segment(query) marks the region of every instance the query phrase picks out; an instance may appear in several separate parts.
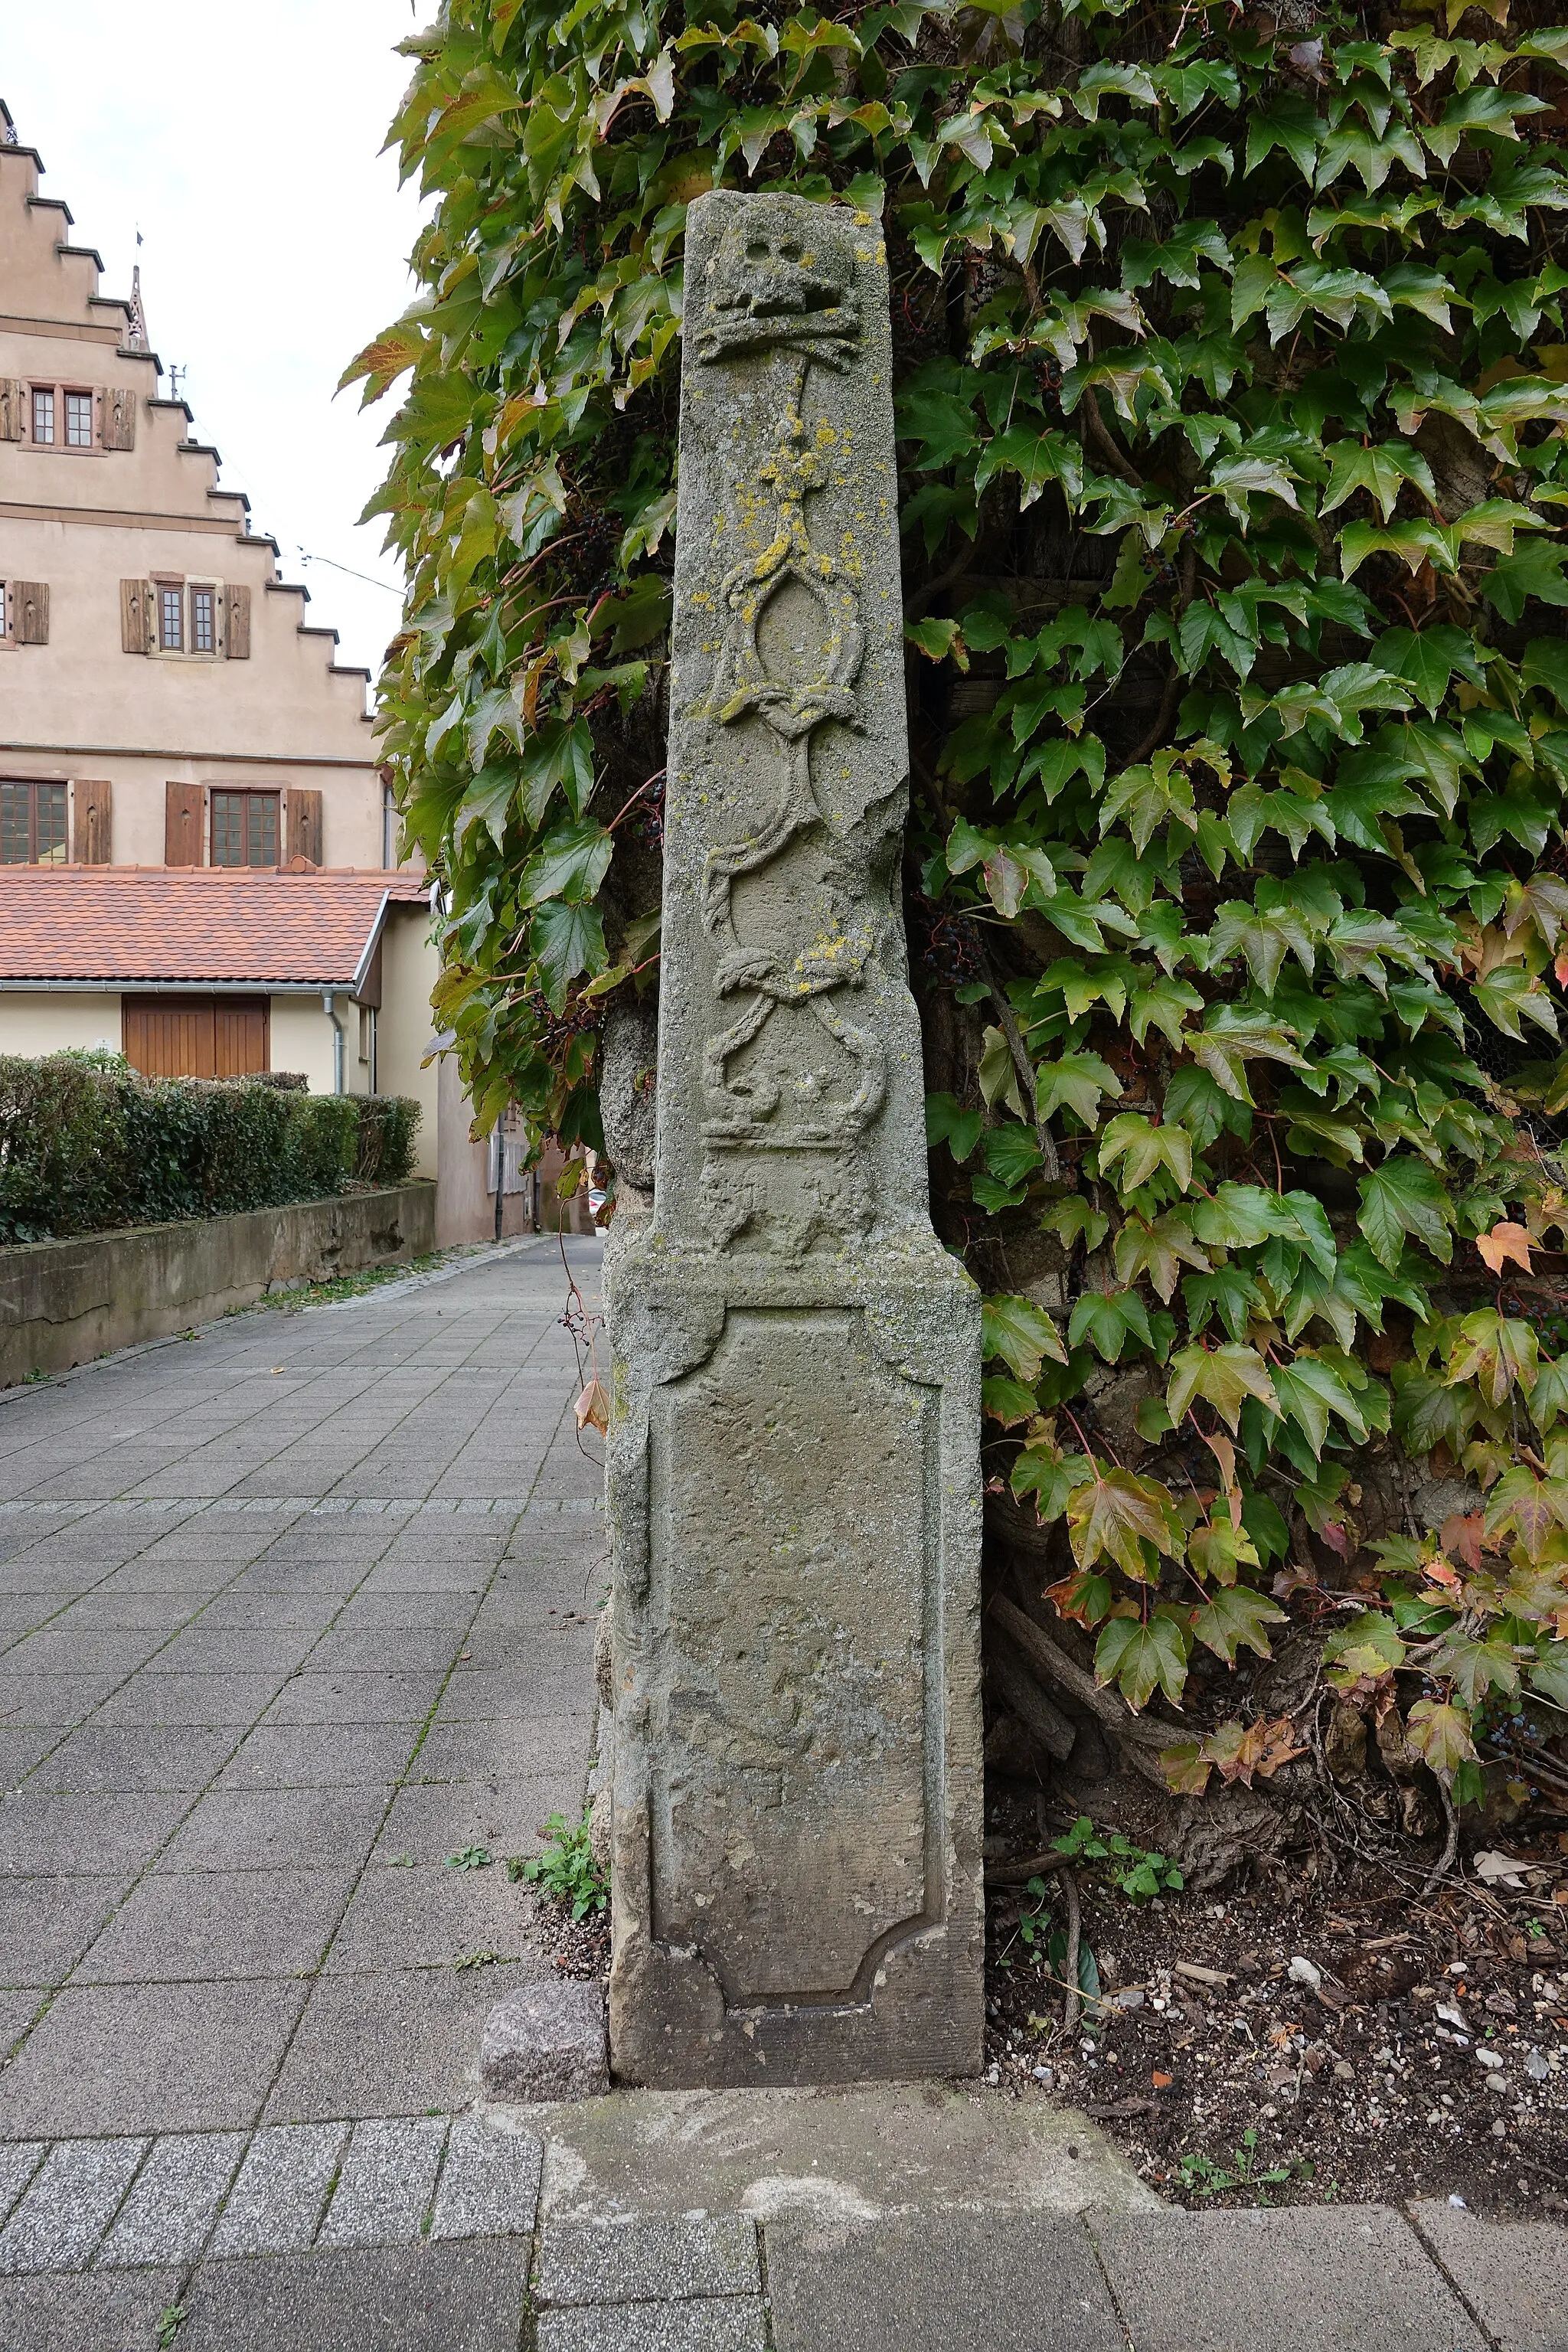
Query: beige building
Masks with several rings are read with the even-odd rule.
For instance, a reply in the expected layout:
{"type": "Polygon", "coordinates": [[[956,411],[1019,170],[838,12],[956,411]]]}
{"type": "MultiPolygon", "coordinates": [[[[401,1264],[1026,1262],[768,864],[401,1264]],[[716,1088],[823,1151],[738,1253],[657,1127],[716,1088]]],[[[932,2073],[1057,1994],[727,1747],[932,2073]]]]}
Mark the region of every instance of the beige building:
{"type": "Polygon", "coordinates": [[[41,163],[0,109],[0,1052],[32,1054],[108,1043],[151,1074],[231,1075],[265,1068],[304,1072],[312,1089],[406,1093],[423,1103],[420,1173],[439,1179],[443,1241],[492,1230],[491,1153],[468,1140],[468,1109],[448,1058],[426,1066],[437,963],[420,869],[396,868],[396,824],[367,711],[369,672],[338,664],[336,634],[310,621],[308,591],[279,577],[277,543],[250,530],[245,494],[219,487],[217,451],[195,439],[185,403],[163,396],[139,299],[104,296],[97,252],[74,241],[68,206],[40,193],[41,163]]]}

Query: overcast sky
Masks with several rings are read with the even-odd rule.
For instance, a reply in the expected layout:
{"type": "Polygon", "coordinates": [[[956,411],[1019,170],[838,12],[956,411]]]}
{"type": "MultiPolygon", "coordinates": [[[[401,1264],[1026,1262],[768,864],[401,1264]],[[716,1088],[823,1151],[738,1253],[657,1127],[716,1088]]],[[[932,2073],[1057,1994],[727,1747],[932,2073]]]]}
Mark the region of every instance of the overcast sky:
{"type": "Polygon", "coordinates": [[[391,47],[416,23],[408,0],[268,0],[261,6],[172,5],[172,0],[74,0],[68,10],[12,3],[0,43],[0,88],[22,140],[43,155],[43,193],[71,206],[74,242],[97,247],[105,264],[103,293],[127,294],[138,258],[152,344],[165,366],[180,365],[199,436],[222,452],[224,485],[249,494],[253,524],[279,540],[283,573],[310,587],[310,620],[341,631],[340,658],[374,668],[400,613],[396,595],[329,568],[327,560],[396,587],[398,572],[380,552],[381,521],[356,529],[356,518],[384,469],[378,441],[392,409],[385,402],[360,415],[358,389],[332,397],[344,364],[405,307],[412,289],[405,261],[419,223],[414,185],[398,192],[395,156],[379,152],[412,68],[391,47]]]}

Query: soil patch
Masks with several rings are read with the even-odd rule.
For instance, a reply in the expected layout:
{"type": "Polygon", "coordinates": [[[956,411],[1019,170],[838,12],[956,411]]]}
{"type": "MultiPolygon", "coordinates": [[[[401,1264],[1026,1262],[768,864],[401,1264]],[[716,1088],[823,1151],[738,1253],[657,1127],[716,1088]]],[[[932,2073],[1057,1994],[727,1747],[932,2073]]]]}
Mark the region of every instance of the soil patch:
{"type": "MultiPolygon", "coordinates": [[[[1568,1838],[1550,1830],[1496,1841],[1538,1868],[1516,1889],[1465,1879],[1422,1903],[1419,1870],[1405,1885],[1375,1864],[1333,1865],[1332,1879],[1310,1853],[1231,1895],[1170,1894],[1140,1904],[1111,1889],[1093,1864],[1079,1870],[1083,1937],[1100,1989],[1069,2037],[1064,2027],[1064,1991],[1046,1951],[1068,1914],[1058,1882],[1047,1875],[1044,1895],[999,1886],[988,1896],[987,2074],[999,2086],[1080,2106],[1100,2123],[1165,2199],[1187,2205],[1407,2200],[1415,2195],[1460,2196],[1471,2207],[1568,2213],[1568,1838]]],[[[1039,1849],[1064,1825],[1052,1808],[1044,1840],[1033,1804],[994,1804],[987,1868],[1039,1849]]]]}

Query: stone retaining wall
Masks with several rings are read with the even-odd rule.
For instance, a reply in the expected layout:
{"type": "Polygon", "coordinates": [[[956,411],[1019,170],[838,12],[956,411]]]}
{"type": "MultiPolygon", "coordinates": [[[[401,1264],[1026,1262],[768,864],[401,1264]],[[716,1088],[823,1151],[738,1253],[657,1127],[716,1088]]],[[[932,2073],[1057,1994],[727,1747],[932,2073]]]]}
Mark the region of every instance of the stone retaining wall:
{"type": "Polygon", "coordinates": [[[416,1183],[218,1217],[109,1232],[0,1249],[0,1389],[37,1372],[54,1373],[132,1344],[165,1336],[254,1302],[273,1286],[318,1280],[434,1248],[437,1188],[433,1182],[416,1183]]]}

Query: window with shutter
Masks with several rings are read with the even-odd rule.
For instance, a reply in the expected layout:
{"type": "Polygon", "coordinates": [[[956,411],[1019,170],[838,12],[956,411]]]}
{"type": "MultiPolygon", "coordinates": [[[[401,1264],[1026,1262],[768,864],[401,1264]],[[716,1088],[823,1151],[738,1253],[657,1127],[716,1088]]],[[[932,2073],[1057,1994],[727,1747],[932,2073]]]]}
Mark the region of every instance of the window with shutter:
{"type": "Polygon", "coordinates": [[[17,581],[10,584],[9,593],[13,631],[16,643],[24,645],[46,645],[49,635],[49,589],[47,583],[17,581]]]}
{"type": "Polygon", "coordinates": [[[64,393],[64,445],[72,448],[90,448],[93,445],[93,399],[91,392],[68,389],[64,393]]]}
{"type": "Polygon", "coordinates": [[[106,449],[126,451],[135,446],[136,394],[126,387],[110,387],[102,394],[103,445],[106,449]]]}
{"type": "Polygon", "coordinates": [[[320,790],[289,788],[286,794],[287,850],[290,864],[300,859],[318,868],[322,864],[322,794],[320,790]]]}
{"type": "Polygon", "coordinates": [[[53,446],[56,440],[56,392],[53,386],[33,386],[31,397],[31,439],[37,446],[53,446]]]}
{"type": "Polygon", "coordinates": [[[279,794],[275,792],[213,790],[210,795],[211,815],[210,863],[216,867],[276,867],[279,864],[279,794]]]}
{"type": "Polygon", "coordinates": [[[250,656],[251,592],[247,586],[229,585],[226,591],[226,630],[225,650],[229,659],[245,659],[250,656]]]}
{"type": "Polygon", "coordinates": [[[122,631],[122,649],[127,653],[146,655],[150,650],[153,641],[152,619],[153,594],[152,584],[144,580],[122,580],[121,583],[121,603],[122,631]]]}
{"type": "Polygon", "coordinates": [[[0,865],[61,864],[66,863],[68,790],[64,782],[0,780],[0,865]]]}
{"type": "Polygon", "coordinates": [[[111,835],[111,785],[108,780],[77,779],[72,789],[72,856],[75,863],[85,866],[107,866],[112,862],[111,835]]]}
{"type": "Polygon", "coordinates": [[[198,783],[169,782],[166,785],[165,837],[165,865],[173,866],[199,866],[203,863],[205,797],[204,787],[198,783]]]}

